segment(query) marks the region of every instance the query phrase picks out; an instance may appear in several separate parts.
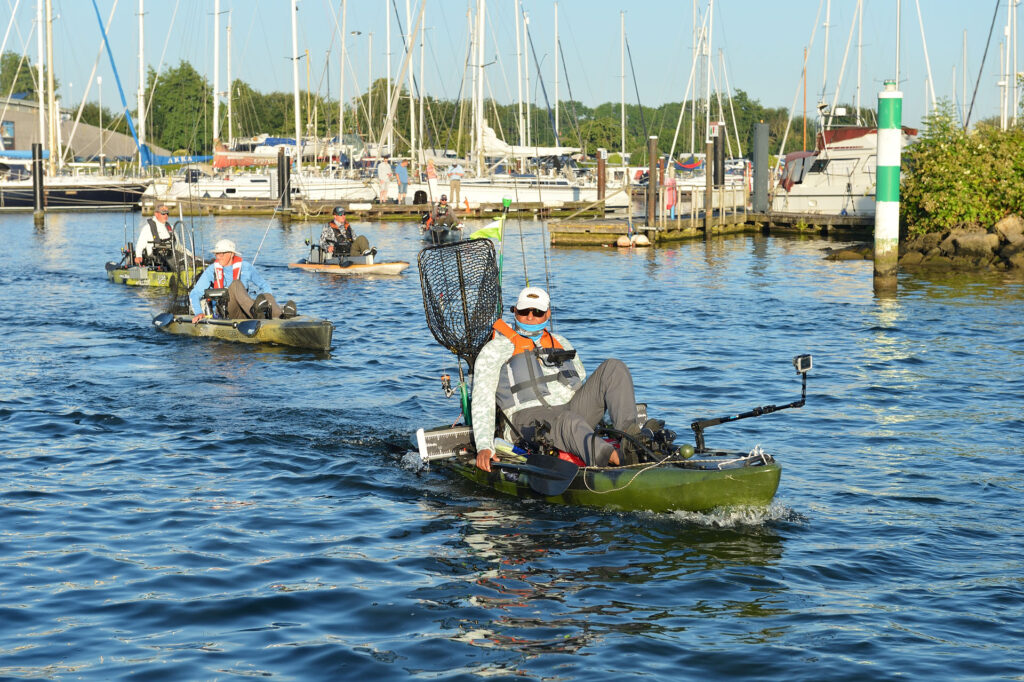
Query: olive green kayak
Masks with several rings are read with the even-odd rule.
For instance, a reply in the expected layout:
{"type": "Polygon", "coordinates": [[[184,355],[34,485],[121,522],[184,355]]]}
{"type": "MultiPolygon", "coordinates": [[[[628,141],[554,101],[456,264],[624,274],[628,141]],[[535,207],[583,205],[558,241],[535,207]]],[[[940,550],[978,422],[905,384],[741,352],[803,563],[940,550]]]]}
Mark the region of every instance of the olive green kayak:
{"type": "Polygon", "coordinates": [[[162,313],[154,318],[153,324],[163,331],[173,334],[215,338],[226,341],[254,344],[274,344],[321,351],[330,350],[334,326],[331,322],[320,318],[301,316],[285,319],[249,320],[221,320],[207,319],[192,324],[191,316],[162,313]]]}
{"type": "Polygon", "coordinates": [[[765,506],[771,503],[780,482],[781,466],[771,456],[757,448],[751,452],[703,451],[693,456],[677,455],[659,461],[619,467],[578,467],[559,494],[545,495],[538,492],[545,477],[557,477],[559,473],[525,464],[516,455],[500,454],[501,460],[510,464],[486,473],[475,466],[475,450],[470,427],[460,426],[417,431],[419,454],[423,461],[439,464],[476,484],[513,497],[543,499],[550,503],[628,511],[670,512],[675,511],[703,512],[722,507],[765,506]]]}
{"type": "Polygon", "coordinates": [[[108,279],[113,282],[133,286],[170,287],[189,288],[201,270],[180,272],[161,270],[140,266],[125,267],[113,262],[107,262],[105,266],[108,279]]]}

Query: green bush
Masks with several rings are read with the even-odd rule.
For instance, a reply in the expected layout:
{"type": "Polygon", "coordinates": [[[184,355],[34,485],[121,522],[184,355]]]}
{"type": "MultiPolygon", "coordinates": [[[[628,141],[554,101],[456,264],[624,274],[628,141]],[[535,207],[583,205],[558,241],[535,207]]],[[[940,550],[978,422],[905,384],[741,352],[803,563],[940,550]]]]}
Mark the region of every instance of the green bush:
{"type": "Polygon", "coordinates": [[[919,141],[904,151],[904,177],[901,187],[901,213],[909,234],[923,234],[958,227],[979,226],[988,229],[1008,214],[1018,212],[1024,203],[1024,132],[1020,128],[1003,131],[988,125],[980,125],[970,132],[965,132],[957,122],[953,107],[947,102],[942,102],[934,114],[925,119],[925,129],[919,141]]]}

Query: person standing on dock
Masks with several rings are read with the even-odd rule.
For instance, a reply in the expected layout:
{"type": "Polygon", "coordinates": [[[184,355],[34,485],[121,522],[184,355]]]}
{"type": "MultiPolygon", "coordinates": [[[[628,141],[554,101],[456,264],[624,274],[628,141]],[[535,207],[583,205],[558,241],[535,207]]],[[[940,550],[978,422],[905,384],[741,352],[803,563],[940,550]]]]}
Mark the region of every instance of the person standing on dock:
{"type": "Polygon", "coordinates": [[[397,202],[400,205],[404,205],[408,188],[409,179],[408,168],[409,161],[403,159],[395,169],[395,171],[398,183],[397,202]]]}
{"type": "Polygon", "coordinates": [[[233,241],[221,238],[214,246],[214,261],[198,278],[189,294],[194,324],[212,315],[214,311],[206,312],[203,308],[203,298],[210,299],[215,291],[227,299],[225,311],[227,319],[243,319],[288,318],[297,316],[295,303],[289,300],[283,307],[278,305],[269,286],[251,263],[243,261],[233,241]],[[250,294],[250,289],[258,294],[254,301],[250,294]]]}
{"type": "Polygon", "coordinates": [[[461,181],[464,176],[465,172],[464,168],[458,162],[456,165],[449,169],[448,174],[450,185],[450,192],[452,195],[452,201],[455,206],[458,206],[460,199],[461,181]]]}
{"type": "Polygon", "coordinates": [[[389,158],[386,154],[378,164],[377,169],[377,175],[380,185],[379,196],[379,200],[381,204],[387,203],[390,183],[393,174],[392,167],[389,161],[389,158]]]}

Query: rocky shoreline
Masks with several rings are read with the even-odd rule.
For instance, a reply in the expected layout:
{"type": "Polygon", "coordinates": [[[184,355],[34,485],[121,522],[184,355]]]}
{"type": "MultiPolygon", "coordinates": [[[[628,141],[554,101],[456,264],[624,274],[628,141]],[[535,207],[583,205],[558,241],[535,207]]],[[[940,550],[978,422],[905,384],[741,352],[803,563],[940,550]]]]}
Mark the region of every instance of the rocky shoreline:
{"type": "MultiPolygon", "coordinates": [[[[899,267],[905,269],[1024,271],[1024,219],[1017,215],[1011,215],[1002,219],[991,229],[980,227],[967,227],[913,236],[902,241],[899,246],[899,267]]],[[[873,259],[873,243],[867,243],[840,249],[827,250],[826,260],[848,260],[873,259]]]]}

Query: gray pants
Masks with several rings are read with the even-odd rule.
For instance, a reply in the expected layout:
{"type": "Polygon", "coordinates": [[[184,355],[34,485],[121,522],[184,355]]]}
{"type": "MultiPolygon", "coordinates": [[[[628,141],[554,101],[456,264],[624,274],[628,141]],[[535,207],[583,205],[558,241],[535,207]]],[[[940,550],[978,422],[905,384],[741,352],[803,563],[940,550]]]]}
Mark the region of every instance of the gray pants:
{"type": "MultiPolygon", "coordinates": [[[[244,285],[236,278],[228,288],[227,293],[228,298],[227,313],[229,319],[252,319],[251,310],[254,302],[244,285]]],[[[256,298],[263,297],[270,302],[272,318],[281,318],[281,308],[277,303],[272,294],[261,294],[256,298]]]]}
{"type": "Polygon", "coordinates": [[[632,377],[626,365],[617,359],[607,359],[592,373],[567,404],[549,407],[540,406],[519,411],[511,416],[512,423],[526,439],[531,439],[535,433],[534,421],[546,424],[550,430],[548,436],[556,447],[581,457],[588,465],[607,466],[609,459],[615,448],[601,438],[594,435],[594,429],[607,411],[615,429],[623,430],[637,422],[637,412],[632,377]]]}

